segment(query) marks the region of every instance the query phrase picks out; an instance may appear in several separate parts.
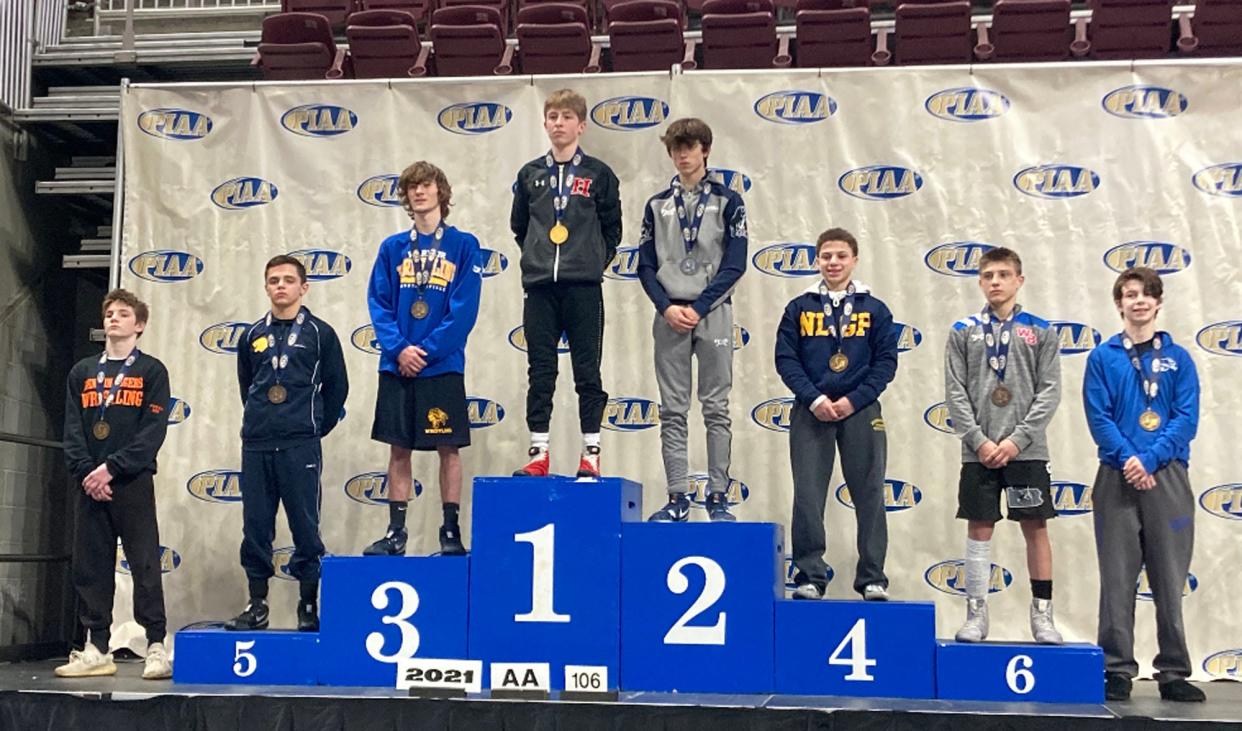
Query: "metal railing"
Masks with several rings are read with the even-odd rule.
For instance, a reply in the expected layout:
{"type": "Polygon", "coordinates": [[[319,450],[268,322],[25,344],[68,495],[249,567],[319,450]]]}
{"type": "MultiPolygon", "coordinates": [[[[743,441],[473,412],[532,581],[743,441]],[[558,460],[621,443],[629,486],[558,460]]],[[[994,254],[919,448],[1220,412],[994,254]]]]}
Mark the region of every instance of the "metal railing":
{"type": "Polygon", "coordinates": [[[31,60],[37,50],[59,44],[64,28],[67,0],[3,0],[0,4],[0,59],[5,60],[0,66],[0,101],[12,109],[22,109],[30,106],[31,84],[31,60]]]}

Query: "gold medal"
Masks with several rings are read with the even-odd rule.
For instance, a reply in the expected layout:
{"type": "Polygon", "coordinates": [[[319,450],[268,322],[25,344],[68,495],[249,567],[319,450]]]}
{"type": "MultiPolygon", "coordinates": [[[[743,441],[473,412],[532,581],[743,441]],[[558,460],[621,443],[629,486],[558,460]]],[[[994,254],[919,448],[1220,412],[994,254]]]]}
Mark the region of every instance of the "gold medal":
{"type": "Polygon", "coordinates": [[[848,368],[849,364],[849,358],[843,353],[839,352],[832,355],[829,360],[829,366],[830,370],[836,373],[842,372],[848,368]]]}
{"type": "Polygon", "coordinates": [[[1154,410],[1148,408],[1139,415],[1138,421],[1141,428],[1149,432],[1154,431],[1160,427],[1162,419],[1154,410]]]}
{"type": "Polygon", "coordinates": [[[418,299],[411,307],[411,315],[416,319],[424,319],[429,313],[429,306],[426,301],[422,299],[418,299]]]}
{"type": "Polygon", "coordinates": [[[94,423],[92,430],[92,434],[96,440],[104,441],[109,437],[111,430],[110,425],[105,421],[100,420],[94,423]]]}
{"type": "Polygon", "coordinates": [[[1003,407],[1008,405],[1012,399],[1012,393],[1003,385],[998,385],[991,394],[991,402],[998,407],[1003,407]]]}
{"type": "Polygon", "coordinates": [[[549,230],[549,238],[554,245],[560,245],[566,242],[569,236],[569,229],[559,221],[549,230]]]}
{"type": "Polygon", "coordinates": [[[267,397],[270,402],[274,404],[282,404],[287,400],[288,394],[287,390],[282,384],[275,384],[268,389],[267,393],[267,397]]]}

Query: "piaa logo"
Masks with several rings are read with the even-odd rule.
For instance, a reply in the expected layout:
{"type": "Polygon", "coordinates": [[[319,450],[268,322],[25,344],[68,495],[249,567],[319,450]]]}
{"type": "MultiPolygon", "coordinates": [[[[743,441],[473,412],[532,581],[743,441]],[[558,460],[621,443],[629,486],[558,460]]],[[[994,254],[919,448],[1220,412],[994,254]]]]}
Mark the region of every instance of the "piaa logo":
{"type": "MultiPolygon", "coordinates": [[[[388,505],[387,472],[367,472],[355,476],[349,479],[344,486],[344,491],[347,496],[356,502],[369,505],[388,505]]],[[[411,494],[416,498],[422,495],[423,485],[416,479],[412,483],[411,494]]]]}
{"type": "Polygon", "coordinates": [[[505,418],[505,410],[500,403],[481,397],[471,396],[466,399],[469,425],[471,429],[480,429],[496,425],[505,418]]]}
{"type": "Polygon", "coordinates": [[[497,276],[507,270],[509,262],[506,256],[500,252],[495,250],[480,248],[478,255],[478,263],[482,270],[482,277],[485,279],[497,276]]]}
{"type": "Polygon", "coordinates": [[[1214,653],[1203,661],[1203,671],[1216,678],[1223,679],[1242,680],[1242,648],[1237,648],[1214,653]]]}
{"type": "MultiPolygon", "coordinates": [[[[161,574],[167,574],[175,570],[181,565],[182,559],[179,553],[169,547],[159,545],[159,561],[161,574]]],[[[115,567],[115,572],[124,575],[131,575],[131,568],[122,548],[118,546],[115,567]]]]}
{"type": "MultiPolygon", "coordinates": [[[[510,345],[521,352],[527,352],[527,347],[524,329],[521,325],[510,331],[508,338],[510,345]]],[[[559,355],[564,355],[570,352],[567,337],[563,332],[559,341],[558,340],[557,351],[559,355]]]]}
{"type": "Polygon", "coordinates": [[[1219,355],[1242,356],[1242,321],[1235,320],[1214,323],[1202,328],[1196,335],[1196,342],[1203,349],[1210,353],[1219,355]]]}
{"type": "Polygon", "coordinates": [[[289,564],[295,549],[291,546],[277,548],[273,550],[272,567],[276,578],[289,581],[295,581],[296,579],[291,573],[289,564]]]}
{"type": "Polygon", "coordinates": [[[616,131],[635,131],[652,127],[663,123],[669,113],[669,105],[660,99],[637,96],[621,96],[601,101],[592,108],[590,116],[594,123],[603,128],[616,131]]]}
{"type": "Polygon", "coordinates": [[[769,399],[752,408],[751,415],[752,421],[763,428],[773,431],[786,432],[790,429],[791,410],[794,406],[794,399],[789,397],[769,399]]]}
{"type": "MultiPolygon", "coordinates": [[[[898,512],[908,510],[917,506],[922,500],[922,491],[916,486],[910,483],[886,477],[884,484],[885,512],[898,512]]],[[[843,483],[835,490],[835,497],[839,503],[851,509],[855,507],[848,485],[843,483]]]]}
{"type": "Polygon", "coordinates": [[[309,104],[294,107],[285,112],[280,119],[281,126],[288,131],[301,136],[314,137],[330,137],[342,135],[353,130],[358,122],[358,117],[353,111],[339,106],[319,104],[309,104]]]}
{"type": "Polygon", "coordinates": [[[818,274],[815,245],[807,243],[777,243],[764,248],[752,255],[752,264],[763,273],[773,276],[784,277],[800,277],[818,274]]]}
{"type": "Polygon", "coordinates": [[[1035,197],[1047,199],[1062,199],[1079,197],[1089,194],[1100,186],[1100,176],[1093,171],[1083,167],[1060,164],[1049,164],[1026,168],[1018,172],[1013,179],[1013,184],[1020,192],[1035,197]]]}
{"type": "Polygon", "coordinates": [[[933,405],[926,410],[923,415],[924,422],[930,427],[940,432],[948,434],[955,434],[948,406],[944,401],[933,405]]]}
{"type": "Polygon", "coordinates": [[[838,106],[834,99],[818,92],[797,90],[784,90],[768,94],[758,99],[753,106],[755,113],[762,118],[773,123],[792,125],[803,125],[823,121],[836,113],[838,106]]]}
{"type": "Polygon", "coordinates": [[[376,336],[373,325],[367,324],[354,330],[350,337],[351,343],[355,348],[363,352],[374,355],[378,355],[382,352],[376,336]]]}
{"type": "Polygon", "coordinates": [[[658,425],[658,405],[648,399],[632,397],[620,397],[609,400],[605,408],[603,427],[613,431],[639,431],[648,429],[658,425]]]}
{"type": "Polygon", "coordinates": [[[999,92],[982,88],[961,87],[943,90],[928,97],[925,101],[925,109],[935,117],[949,121],[964,122],[974,122],[1000,117],[1008,111],[1011,105],[1009,99],[999,92]]]}
{"type": "Polygon", "coordinates": [[[197,256],[188,252],[173,250],[156,250],[138,254],[129,260],[128,269],[135,275],[147,281],[166,283],[187,281],[202,273],[204,266],[203,260],[197,256]]]}
{"type": "Polygon", "coordinates": [[[1049,322],[1057,331],[1061,355],[1068,355],[1086,353],[1098,346],[1102,339],[1101,334],[1096,330],[1084,324],[1070,321],[1053,320],[1049,322]]]}
{"type": "Polygon", "coordinates": [[[168,425],[175,425],[183,423],[190,417],[191,411],[190,405],[182,399],[174,397],[170,401],[168,409],[168,425]]]}
{"type": "Polygon", "coordinates": [[[898,166],[882,165],[871,165],[847,171],[838,180],[838,187],[850,196],[866,200],[889,200],[905,197],[913,194],[923,187],[923,177],[914,170],[898,166]]]}
{"type": "Polygon", "coordinates": [[[1131,241],[1117,245],[1105,252],[1103,259],[1106,266],[1116,272],[1120,273],[1131,267],[1148,267],[1163,275],[1178,273],[1189,267],[1191,263],[1191,254],[1182,247],[1171,243],[1155,241],[1131,241]]]}
{"type": "MultiPolygon", "coordinates": [[[[959,596],[966,596],[966,577],[963,559],[942,561],[929,567],[925,572],[924,579],[928,585],[944,593],[959,596]]],[[[1011,573],[1003,567],[992,563],[988,588],[988,593],[996,593],[1002,591],[1012,583],[1013,578],[1011,573]]]]}
{"type": "Polygon", "coordinates": [[[341,278],[350,272],[352,268],[352,263],[348,256],[340,252],[326,249],[303,249],[291,252],[288,255],[299,260],[305,267],[308,281],[324,281],[341,278]]]}
{"type": "Polygon", "coordinates": [[[399,174],[383,174],[370,177],[363,181],[358,187],[356,192],[358,199],[369,205],[377,207],[397,207],[401,205],[399,198],[399,174]]]}
{"type": "Polygon", "coordinates": [[[1205,168],[1195,173],[1192,178],[1193,185],[1202,192],[1210,195],[1228,197],[1237,197],[1242,196],[1242,162],[1220,164],[1205,168]]]}
{"type": "MultiPolygon", "coordinates": [[[[696,508],[705,509],[707,496],[709,495],[709,478],[706,473],[698,472],[688,475],[688,493],[692,506],[696,508]]],[[[746,484],[738,480],[730,478],[725,494],[727,502],[731,506],[739,505],[749,499],[750,489],[746,484]]]]}
{"type": "Polygon", "coordinates": [[[752,181],[750,177],[738,171],[729,169],[719,168],[709,168],[707,172],[709,176],[717,180],[727,188],[740,194],[748,192],[752,186],[752,181]]]}
{"type": "Polygon", "coordinates": [[[750,333],[743,327],[735,322],[733,329],[732,350],[737,351],[745,347],[750,341],[750,333]]]}
{"type": "Polygon", "coordinates": [[[944,275],[968,277],[978,275],[980,260],[983,254],[995,248],[990,244],[968,241],[958,241],[939,245],[928,251],[924,258],[925,265],[931,270],[944,275]]]}
{"type": "Polygon", "coordinates": [[[1204,510],[1216,517],[1235,520],[1242,520],[1242,484],[1236,483],[1218,485],[1208,489],[1199,497],[1199,503],[1204,510]]]}
{"type": "Polygon", "coordinates": [[[1093,493],[1093,487],[1080,483],[1061,481],[1052,481],[1050,486],[1053,504],[1058,515],[1083,515],[1091,513],[1093,509],[1092,497],[1093,493]]]}
{"type": "Polygon", "coordinates": [[[142,112],[136,120],[140,130],[149,135],[163,139],[179,141],[197,140],[206,137],[213,129],[213,122],[207,115],[185,109],[173,108],[159,108],[142,112]]]}
{"type": "Polygon", "coordinates": [[[445,130],[456,134],[469,135],[477,135],[495,131],[507,125],[512,118],[512,111],[505,105],[492,102],[475,102],[450,105],[438,113],[438,123],[445,130]]]}
{"type": "Polygon", "coordinates": [[[1131,119],[1163,119],[1175,117],[1185,112],[1188,107],[1188,101],[1185,96],[1174,90],[1164,87],[1144,85],[1133,85],[1115,89],[1104,96],[1101,102],[1103,109],[1114,116],[1131,119]]]}
{"type": "Polygon", "coordinates": [[[238,177],[226,181],[217,186],[211,193],[210,198],[214,205],[226,210],[242,210],[268,204],[275,200],[278,195],[278,188],[272,183],[256,177],[238,177]]]}
{"type": "Polygon", "coordinates": [[[912,350],[920,345],[923,339],[921,332],[911,325],[895,322],[892,324],[898,333],[898,352],[903,353],[912,350]]]}
{"type": "MultiPolygon", "coordinates": [[[[797,568],[794,563],[792,555],[785,555],[785,588],[791,591],[797,588],[795,577],[797,574],[797,568]]],[[[830,565],[826,565],[826,582],[830,585],[835,575],[835,570],[830,565]]]]}
{"type": "MultiPolygon", "coordinates": [[[[1136,589],[1138,599],[1148,601],[1153,601],[1153,596],[1146,570],[1144,565],[1139,576],[1136,589]]],[[[1183,588],[1182,596],[1187,597],[1197,590],[1199,585],[1199,581],[1195,575],[1188,573],[1183,588]]]]}
{"type": "Polygon", "coordinates": [[[199,338],[200,346],[212,353],[223,354],[235,354],[241,337],[245,330],[249,327],[249,323],[232,321],[219,323],[210,326],[201,332],[199,338]]]}
{"type": "Polygon", "coordinates": [[[233,470],[208,470],[194,475],[187,482],[187,490],[191,496],[203,501],[217,503],[233,503],[242,501],[241,484],[241,472],[233,470]]]}
{"type": "Polygon", "coordinates": [[[604,273],[607,278],[617,280],[636,280],[639,257],[639,247],[619,247],[611,263],[604,273]]]}

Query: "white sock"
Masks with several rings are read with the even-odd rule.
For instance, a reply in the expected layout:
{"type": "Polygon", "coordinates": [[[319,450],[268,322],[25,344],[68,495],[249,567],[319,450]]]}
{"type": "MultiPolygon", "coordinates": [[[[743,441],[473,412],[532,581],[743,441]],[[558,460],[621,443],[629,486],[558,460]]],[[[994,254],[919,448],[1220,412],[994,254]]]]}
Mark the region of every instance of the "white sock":
{"type": "Polygon", "coordinates": [[[968,538],[966,544],[965,573],[966,592],[968,597],[978,599],[985,599],[987,595],[991,572],[990,551],[990,542],[973,540],[968,538]]]}
{"type": "Polygon", "coordinates": [[[542,433],[531,432],[530,439],[531,446],[543,450],[547,450],[549,446],[549,433],[546,432],[542,433]]]}
{"type": "Polygon", "coordinates": [[[600,447],[600,432],[595,432],[597,433],[583,434],[584,447],[600,447]]]}

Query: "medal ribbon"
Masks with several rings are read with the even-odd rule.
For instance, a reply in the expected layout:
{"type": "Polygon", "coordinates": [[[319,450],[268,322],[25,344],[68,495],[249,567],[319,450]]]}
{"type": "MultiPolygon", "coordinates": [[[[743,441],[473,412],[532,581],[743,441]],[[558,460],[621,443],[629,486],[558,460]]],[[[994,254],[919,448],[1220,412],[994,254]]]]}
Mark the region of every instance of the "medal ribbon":
{"type": "Polygon", "coordinates": [[[698,191],[698,199],[695,207],[693,220],[688,217],[689,212],[683,196],[685,191],[684,187],[679,178],[674,178],[672,185],[675,205],[687,257],[691,255],[698,238],[699,231],[705,212],[707,196],[706,177],[690,192],[698,191]]]}
{"type": "Polygon", "coordinates": [[[1146,410],[1152,410],[1152,404],[1158,393],[1159,383],[1161,371],[1156,364],[1163,343],[1160,335],[1156,334],[1152,341],[1152,348],[1153,352],[1152,367],[1150,377],[1143,367],[1141,360],[1134,343],[1129,336],[1123,334],[1122,343],[1126,353],[1132,365],[1138,373],[1146,401],[1146,410]]]}
{"type": "Polygon", "coordinates": [[[306,307],[301,307],[283,345],[271,331],[273,316],[270,310],[265,319],[265,325],[269,332],[267,336],[269,340],[269,346],[273,348],[271,363],[276,384],[280,384],[283,370],[287,367],[289,360],[288,354],[285,350],[285,346],[292,348],[298,341],[307,314],[306,307]]]}
{"type": "Polygon", "coordinates": [[[559,224],[562,220],[569,201],[569,196],[568,192],[576,175],[577,168],[581,163],[583,155],[580,148],[558,174],[558,166],[550,150],[545,156],[545,163],[549,179],[549,188],[554,190],[555,194],[553,202],[555,222],[559,224]]]}
{"type": "Polygon", "coordinates": [[[420,300],[424,299],[424,292],[429,283],[437,256],[441,246],[445,228],[442,221],[437,227],[432,237],[433,241],[431,247],[425,250],[421,248],[420,243],[421,234],[413,226],[410,233],[411,246],[407,256],[415,273],[415,286],[420,300]]]}
{"type": "Polygon", "coordinates": [[[995,374],[999,383],[1003,385],[1004,377],[1008,363],[1008,355],[1010,347],[1014,320],[1020,309],[1016,306],[1008,319],[1002,321],[991,313],[990,307],[986,307],[981,311],[980,319],[987,328],[984,338],[988,360],[988,364],[995,374]],[[996,322],[1001,322],[1001,327],[999,333],[994,332],[992,325],[996,322]]]}
{"type": "Polygon", "coordinates": [[[96,393],[99,401],[96,421],[104,421],[106,409],[113,403],[124,379],[129,369],[140,355],[140,351],[135,349],[125,360],[114,377],[111,387],[105,397],[104,390],[105,376],[105,366],[108,359],[106,351],[102,353],[98,362],[98,369],[95,384],[96,393]]]}
{"type": "Polygon", "coordinates": [[[821,279],[819,291],[825,316],[830,318],[834,327],[833,335],[836,341],[836,353],[841,353],[843,345],[843,338],[842,334],[845,326],[853,312],[853,297],[856,292],[855,283],[851,280],[846,289],[844,295],[839,303],[833,303],[828,291],[826,282],[821,279]]]}

